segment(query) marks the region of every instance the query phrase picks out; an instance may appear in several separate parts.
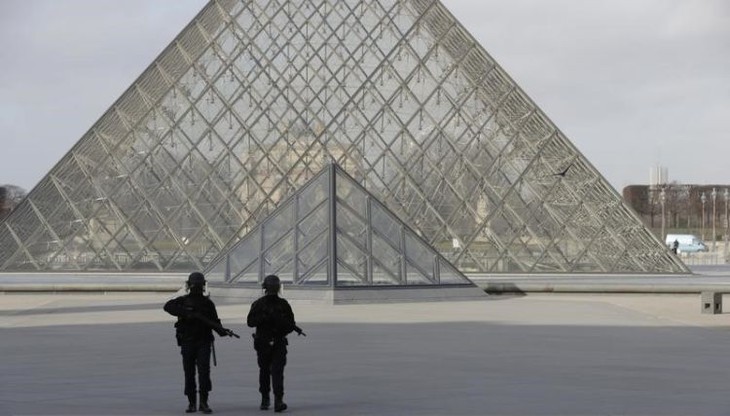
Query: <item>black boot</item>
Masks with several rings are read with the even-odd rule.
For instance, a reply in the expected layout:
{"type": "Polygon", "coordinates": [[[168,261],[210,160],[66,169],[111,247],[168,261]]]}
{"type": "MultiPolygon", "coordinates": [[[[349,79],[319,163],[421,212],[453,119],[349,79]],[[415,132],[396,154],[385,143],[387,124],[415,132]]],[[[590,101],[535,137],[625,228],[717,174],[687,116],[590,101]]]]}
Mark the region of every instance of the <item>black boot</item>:
{"type": "Polygon", "coordinates": [[[275,396],[274,409],[275,412],[281,412],[287,409],[288,406],[283,401],[283,396],[275,396]]]}
{"type": "Polygon", "coordinates": [[[192,395],[187,395],[189,403],[187,408],[185,412],[188,413],[192,413],[196,412],[196,395],[194,394],[190,394],[192,395]]]}
{"type": "Polygon", "coordinates": [[[208,402],[208,392],[200,392],[200,401],[199,410],[203,413],[205,414],[209,414],[213,413],[212,409],[209,407],[208,402]]]}
{"type": "Polygon", "coordinates": [[[268,410],[270,406],[270,398],[268,394],[263,394],[262,392],[261,399],[260,410],[268,410]]]}

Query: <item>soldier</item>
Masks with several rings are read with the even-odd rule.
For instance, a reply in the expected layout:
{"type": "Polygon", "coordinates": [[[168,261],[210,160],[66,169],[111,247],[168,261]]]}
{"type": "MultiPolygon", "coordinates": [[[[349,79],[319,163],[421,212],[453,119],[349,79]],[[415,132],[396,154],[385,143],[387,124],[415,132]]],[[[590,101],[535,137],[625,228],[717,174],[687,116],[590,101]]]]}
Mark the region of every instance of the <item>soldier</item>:
{"type": "Polygon", "coordinates": [[[251,306],[247,319],[247,326],[257,328],[254,337],[254,349],[256,350],[259,369],[259,390],[261,394],[260,410],[268,410],[270,403],[269,393],[273,383],[274,399],[274,412],[281,412],[288,408],[283,401],[283,374],[286,363],[287,348],[288,342],[286,336],[293,331],[306,336],[296,324],[293,312],[288,302],[278,296],[280,288],[280,279],[274,275],[265,276],[262,286],[266,294],[254,302],[251,306]]]}
{"type": "Polygon", "coordinates": [[[237,336],[232,331],[221,326],[214,303],[205,294],[205,286],[206,282],[203,274],[199,272],[194,272],[189,275],[187,282],[188,294],[168,301],[164,306],[164,311],[179,318],[175,325],[177,342],[181,349],[185,379],[185,388],[184,392],[188,399],[189,404],[186,413],[192,413],[199,410],[206,414],[213,413],[208,404],[208,397],[212,387],[210,376],[210,358],[214,337],[211,330],[215,330],[220,336],[237,336]],[[198,373],[200,404],[196,410],[196,367],[198,373]]]}

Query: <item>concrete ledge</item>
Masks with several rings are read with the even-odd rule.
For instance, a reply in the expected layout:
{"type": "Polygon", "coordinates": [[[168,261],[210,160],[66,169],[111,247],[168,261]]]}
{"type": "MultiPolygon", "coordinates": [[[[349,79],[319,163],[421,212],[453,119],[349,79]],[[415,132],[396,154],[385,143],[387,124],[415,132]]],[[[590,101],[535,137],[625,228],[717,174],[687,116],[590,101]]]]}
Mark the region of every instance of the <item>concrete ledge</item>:
{"type": "MultiPolygon", "coordinates": [[[[413,302],[431,302],[486,299],[487,295],[484,290],[476,286],[454,285],[455,286],[386,287],[388,286],[374,288],[366,287],[338,287],[334,289],[327,287],[283,287],[282,296],[291,301],[321,304],[392,303],[413,302]]],[[[242,300],[250,302],[262,296],[262,290],[258,287],[209,284],[209,290],[212,296],[221,299],[242,300]]]]}
{"type": "Polygon", "coordinates": [[[627,281],[623,282],[573,281],[536,281],[522,280],[520,281],[481,281],[475,282],[488,293],[528,293],[532,292],[539,293],[656,293],[697,294],[707,291],[716,292],[730,292],[730,280],[723,282],[688,282],[684,283],[670,282],[627,281]]]}
{"type": "MultiPolygon", "coordinates": [[[[220,299],[232,301],[242,301],[242,303],[250,303],[262,296],[263,292],[261,288],[256,286],[232,285],[209,283],[208,290],[214,299],[220,299]]],[[[314,303],[331,304],[332,300],[331,291],[326,289],[296,289],[285,286],[280,294],[289,301],[302,301],[314,303]]]]}
{"type": "Polygon", "coordinates": [[[117,284],[105,283],[30,283],[28,284],[16,283],[14,284],[0,284],[0,293],[38,293],[42,292],[59,293],[73,292],[77,293],[82,292],[100,292],[104,293],[109,292],[177,292],[182,286],[178,283],[168,283],[164,284],[154,283],[121,283],[117,284]]]}
{"type": "Polygon", "coordinates": [[[54,293],[84,293],[131,292],[177,292],[184,284],[187,274],[118,273],[0,273],[0,293],[39,293],[43,292],[54,293]]]}
{"type": "Polygon", "coordinates": [[[433,302],[448,301],[475,300],[486,299],[487,295],[483,289],[475,286],[443,286],[439,287],[397,288],[339,288],[333,291],[333,304],[370,303],[407,302],[433,302]]]}
{"type": "MultiPolygon", "coordinates": [[[[730,268],[717,269],[711,274],[677,275],[607,275],[585,274],[578,275],[556,274],[529,275],[525,274],[473,274],[467,275],[481,290],[476,290],[480,295],[475,294],[474,287],[465,286],[419,287],[399,287],[355,288],[339,287],[333,292],[331,288],[317,287],[295,288],[284,285],[284,297],[298,301],[333,304],[340,303],[374,303],[474,299],[484,295],[483,291],[490,293],[660,293],[697,294],[703,292],[715,292],[730,293],[730,268]]],[[[23,293],[104,293],[127,292],[176,292],[183,287],[187,274],[138,274],[88,273],[84,274],[48,273],[0,273],[0,294],[23,293]]],[[[215,296],[254,300],[262,294],[259,286],[232,287],[212,282],[208,285],[215,296]],[[221,289],[236,289],[231,292],[221,292],[221,289]]]]}

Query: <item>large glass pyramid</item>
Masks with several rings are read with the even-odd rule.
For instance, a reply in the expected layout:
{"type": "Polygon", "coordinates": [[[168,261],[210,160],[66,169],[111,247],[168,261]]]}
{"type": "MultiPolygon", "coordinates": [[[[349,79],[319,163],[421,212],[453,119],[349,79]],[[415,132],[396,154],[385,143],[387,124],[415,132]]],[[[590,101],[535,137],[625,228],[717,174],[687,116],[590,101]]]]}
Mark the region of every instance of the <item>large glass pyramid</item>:
{"type": "Polygon", "coordinates": [[[462,272],[509,272],[684,273],[689,270],[650,233],[609,184],[504,71],[437,0],[212,0],[27,196],[26,200],[0,225],[0,271],[177,271],[203,269],[250,231],[332,159],[462,272]]]}
{"type": "Polygon", "coordinates": [[[216,283],[253,284],[257,289],[267,274],[277,274],[283,283],[297,286],[338,287],[474,285],[443,257],[336,164],[330,164],[284,202],[265,219],[227,252],[218,258],[205,273],[209,281],[216,283]]]}

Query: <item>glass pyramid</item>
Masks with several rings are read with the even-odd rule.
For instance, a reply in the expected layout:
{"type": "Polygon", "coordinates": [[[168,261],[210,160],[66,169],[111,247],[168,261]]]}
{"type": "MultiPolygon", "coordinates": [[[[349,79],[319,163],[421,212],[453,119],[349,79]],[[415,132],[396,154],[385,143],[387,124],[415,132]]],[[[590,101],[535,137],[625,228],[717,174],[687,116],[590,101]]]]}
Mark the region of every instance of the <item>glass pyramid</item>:
{"type": "Polygon", "coordinates": [[[328,287],[359,286],[391,286],[474,285],[443,257],[336,164],[330,164],[284,202],[248,234],[214,262],[205,273],[209,281],[221,283],[251,284],[258,288],[266,275],[277,274],[283,283],[292,285],[328,287]]]}
{"type": "MultiPolygon", "coordinates": [[[[515,273],[685,273],[689,270],[650,233],[609,184],[438,0],[212,0],[52,169],[0,226],[0,271],[179,271],[203,268],[250,231],[332,159],[463,272],[515,273]]],[[[353,282],[360,277],[353,262],[353,282]]]]}

